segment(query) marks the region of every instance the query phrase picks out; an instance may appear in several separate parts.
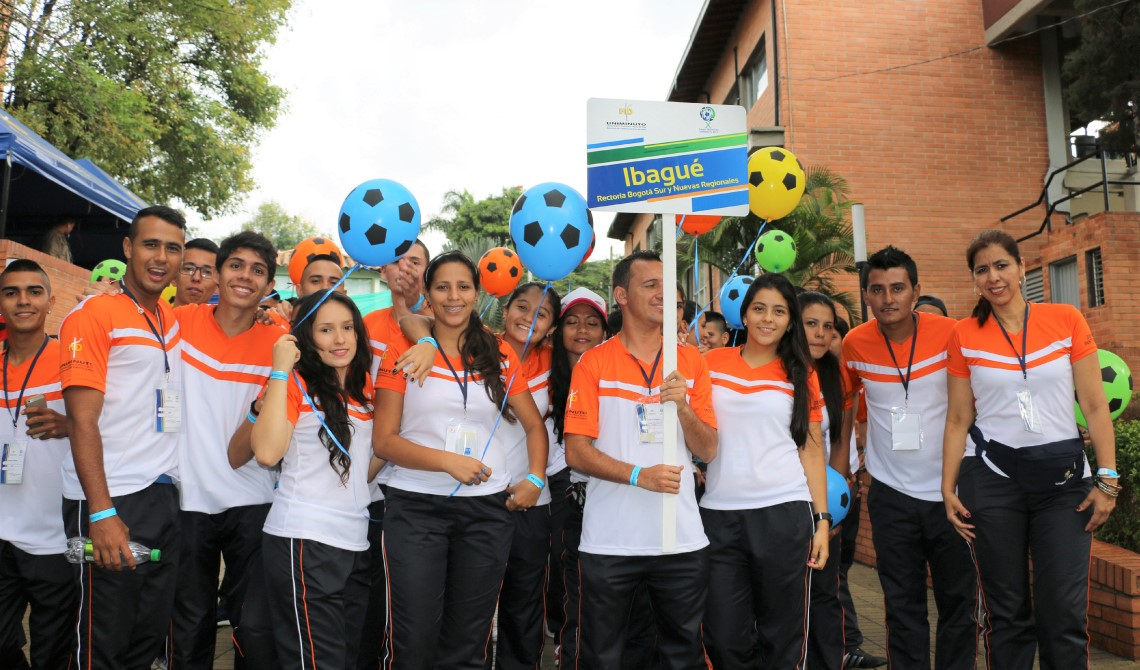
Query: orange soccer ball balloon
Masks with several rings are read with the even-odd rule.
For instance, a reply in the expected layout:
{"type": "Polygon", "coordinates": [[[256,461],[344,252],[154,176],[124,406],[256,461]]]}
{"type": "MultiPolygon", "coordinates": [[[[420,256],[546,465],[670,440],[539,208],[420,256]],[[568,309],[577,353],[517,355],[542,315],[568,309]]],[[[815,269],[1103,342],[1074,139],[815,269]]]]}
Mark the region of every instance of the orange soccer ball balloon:
{"type": "Polygon", "coordinates": [[[344,257],[336,243],[329,238],[317,236],[305,239],[298,243],[290,259],[288,271],[291,282],[295,285],[300,283],[302,274],[305,268],[314,257],[322,255],[329,255],[334,257],[339,264],[343,265],[344,257]]]}
{"type": "Polygon", "coordinates": [[[683,231],[692,235],[699,235],[710,231],[720,223],[722,217],[709,215],[702,215],[688,214],[682,216],[681,227],[683,231]]]}
{"type": "Polygon", "coordinates": [[[523,274],[523,267],[519,256],[509,248],[503,247],[494,247],[486,252],[479,261],[480,283],[482,289],[491,295],[501,297],[510,293],[519,283],[523,274]]]}

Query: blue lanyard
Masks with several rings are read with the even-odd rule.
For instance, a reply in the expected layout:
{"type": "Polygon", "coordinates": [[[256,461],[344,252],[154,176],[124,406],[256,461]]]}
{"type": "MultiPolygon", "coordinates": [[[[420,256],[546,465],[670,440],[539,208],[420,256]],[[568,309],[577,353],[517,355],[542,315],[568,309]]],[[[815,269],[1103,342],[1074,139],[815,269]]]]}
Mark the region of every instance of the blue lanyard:
{"type": "MultiPolygon", "coordinates": [[[[10,406],[7,409],[12,419],[14,429],[18,425],[19,409],[23,402],[23,398],[28,384],[36,364],[47,345],[50,338],[45,334],[44,341],[32,360],[18,395],[15,414],[10,406]]],[[[3,367],[3,382],[6,399],[10,396],[8,382],[8,368],[10,347],[10,343],[4,348],[3,367]]]]}
{"type": "Polygon", "coordinates": [[[165,329],[161,313],[161,310],[157,304],[155,310],[162,334],[155,327],[149,316],[124,283],[122,287],[123,293],[136,305],[139,314],[143,316],[149,328],[159,342],[163,353],[165,374],[170,374],[170,367],[167,353],[166,342],[164,337],[165,329]]]}
{"type": "MultiPolygon", "coordinates": [[[[468,369],[463,361],[463,377],[461,381],[459,376],[445,352],[440,347],[439,352],[456,381],[460,389],[463,399],[464,412],[466,413],[467,409],[468,391],[468,369]]],[[[462,351],[460,355],[462,357],[462,351]]]]}
{"type": "Polygon", "coordinates": [[[1001,332],[1013,351],[1023,374],[1023,380],[1027,380],[1027,335],[1029,315],[1029,303],[1026,302],[1024,321],[1022,329],[1022,349],[1020,354],[1019,354],[1010,337],[999,319],[995,315],[994,320],[997,324],[1001,332]]]}

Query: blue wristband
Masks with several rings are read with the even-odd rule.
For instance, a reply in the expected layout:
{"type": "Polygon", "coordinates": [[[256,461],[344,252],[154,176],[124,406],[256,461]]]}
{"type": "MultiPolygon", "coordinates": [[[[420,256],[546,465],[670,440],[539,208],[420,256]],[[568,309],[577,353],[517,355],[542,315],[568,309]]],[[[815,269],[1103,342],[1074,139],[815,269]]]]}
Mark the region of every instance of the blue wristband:
{"type": "Polygon", "coordinates": [[[526,480],[530,482],[536,486],[540,490],[544,489],[545,485],[545,482],[537,476],[533,474],[527,474],[526,480]]]}
{"type": "Polygon", "coordinates": [[[1096,474],[1101,477],[1115,478],[1119,478],[1119,473],[1113,469],[1107,468],[1099,468],[1096,474]]]}
{"type": "Polygon", "coordinates": [[[89,523],[94,523],[110,517],[117,516],[117,511],[115,507],[111,507],[99,512],[94,513],[89,516],[89,523]]]}
{"type": "Polygon", "coordinates": [[[426,336],[419,339],[416,344],[429,343],[435,347],[438,352],[440,346],[433,336],[426,336]]]}
{"type": "Polygon", "coordinates": [[[275,380],[288,381],[288,372],[275,370],[270,373],[269,380],[275,380]]]}
{"type": "Polygon", "coordinates": [[[630,485],[636,487],[637,485],[638,477],[641,470],[641,466],[635,466],[632,471],[630,477],[629,481],[630,485]]]}
{"type": "Polygon", "coordinates": [[[419,298],[415,305],[410,308],[410,312],[415,313],[421,309],[425,301],[425,296],[422,294],[420,294],[419,298]]]}
{"type": "Polygon", "coordinates": [[[257,421],[257,416],[256,416],[251,412],[247,413],[247,418],[248,422],[252,423],[256,423],[257,421]]]}

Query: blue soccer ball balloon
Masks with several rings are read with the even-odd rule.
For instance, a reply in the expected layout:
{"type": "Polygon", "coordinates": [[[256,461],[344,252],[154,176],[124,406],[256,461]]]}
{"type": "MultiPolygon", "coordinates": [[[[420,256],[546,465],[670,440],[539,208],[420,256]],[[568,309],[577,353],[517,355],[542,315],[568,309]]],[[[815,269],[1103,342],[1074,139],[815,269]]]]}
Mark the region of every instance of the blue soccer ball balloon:
{"type": "Polygon", "coordinates": [[[341,245],[347,255],[361,265],[376,267],[386,265],[397,260],[410,249],[419,235],[421,226],[421,216],[418,202],[406,188],[395,181],[384,179],[373,179],[360,184],[346,197],[340,211],[338,229],[341,245]]]}
{"type": "Polygon", "coordinates": [[[523,263],[534,276],[547,281],[556,281],[564,278],[577,268],[592,245],[594,237],[592,216],[583,197],[573,188],[560,183],[548,182],[527,189],[516,201],[510,219],[510,233],[516,249],[523,263]]]}
{"type": "Polygon", "coordinates": [[[833,517],[831,526],[835,527],[845,519],[851,507],[851,492],[846,479],[836,470],[830,466],[827,466],[827,489],[828,511],[833,517]]]}
{"type": "Polygon", "coordinates": [[[749,285],[753,282],[753,278],[749,276],[736,276],[724,284],[720,293],[720,300],[721,312],[730,327],[737,329],[743,328],[741,316],[741,309],[745,295],[748,291],[749,285]]]}

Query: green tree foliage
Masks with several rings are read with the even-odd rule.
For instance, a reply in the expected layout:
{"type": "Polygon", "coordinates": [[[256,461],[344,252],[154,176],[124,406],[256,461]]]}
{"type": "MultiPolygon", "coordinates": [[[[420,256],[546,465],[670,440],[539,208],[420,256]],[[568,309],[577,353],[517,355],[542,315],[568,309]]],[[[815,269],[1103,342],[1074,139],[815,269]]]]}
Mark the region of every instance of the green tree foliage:
{"type": "Polygon", "coordinates": [[[1116,0],[1075,0],[1075,10],[1081,13],[1091,12],[1081,20],[1080,44],[1068,54],[1064,66],[1064,75],[1067,83],[1066,92],[1070,113],[1078,126],[1099,120],[1111,124],[1099,132],[1104,147],[1112,152],[1133,153],[1140,151],[1140,123],[1138,119],[1140,100],[1140,3],[1132,2],[1121,4],[1116,0]]]}
{"type": "Polygon", "coordinates": [[[4,69],[5,109],[72,157],[88,157],[151,202],[178,200],[207,217],[231,210],[236,198],[252,189],[250,149],[260,132],[274,126],[284,95],[262,69],[265,47],[274,42],[278,29],[284,25],[292,0],[103,0],[0,0],[0,11],[10,23],[0,37],[0,54],[7,56],[4,69]]]}
{"type": "Polygon", "coordinates": [[[523,190],[521,186],[503,188],[500,195],[488,197],[477,201],[469,191],[448,191],[445,195],[441,214],[428,221],[425,227],[443,232],[452,244],[459,245],[473,239],[486,238],[495,241],[491,246],[510,246],[509,220],[512,208],[523,190]]]}
{"type": "Polygon", "coordinates": [[[252,218],[241,226],[242,231],[254,231],[260,233],[269,239],[278,250],[288,250],[293,248],[303,239],[319,235],[319,231],[313,223],[295,215],[288,214],[280,204],[273,201],[269,201],[260,205],[252,218]]]}
{"type": "MultiPolygon", "coordinates": [[[[858,296],[837,289],[836,282],[843,274],[854,273],[853,242],[850,226],[846,221],[851,202],[847,199],[848,185],[842,177],[823,167],[808,168],[805,193],[796,209],[785,218],[768,223],[764,230],[782,230],[792,235],[796,242],[797,252],[796,263],[785,274],[793,284],[828,295],[846,310],[851,320],[859,320],[858,296]]],[[[744,255],[757,236],[762,220],[750,214],[740,218],[728,217],[713,230],[701,236],[697,249],[700,261],[719,268],[726,279],[744,259],[740,274],[754,275],[760,270],[753,255],[744,255]]],[[[679,279],[692,274],[694,256],[694,238],[686,233],[678,242],[678,265],[679,279]]]]}

